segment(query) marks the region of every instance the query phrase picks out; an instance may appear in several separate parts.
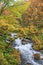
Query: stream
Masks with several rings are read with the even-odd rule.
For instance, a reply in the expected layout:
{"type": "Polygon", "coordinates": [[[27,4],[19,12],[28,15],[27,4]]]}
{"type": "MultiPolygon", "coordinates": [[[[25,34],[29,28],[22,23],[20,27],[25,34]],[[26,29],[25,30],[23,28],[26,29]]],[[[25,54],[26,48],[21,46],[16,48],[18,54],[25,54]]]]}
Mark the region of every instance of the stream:
{"type": "MultiPolygon", "coordinates": [[[[21,65],[26,65],[26,64],[30,65],[28,64],[33,65],[43,65],[43,60],[41,60],[42,57],[43,59],[43,53],[42,53],[38,51],[33,50],[32,45],[34,43],[30,42],[28,42],[30,41],[26,39],[26,43],[27,42],[24,46],[22,43],[22,40],[20,38],[16,38],[15,41],[11,42],[13,43],[13,48],[15,48],[15,49],[20,51],[21,63],[21,65]],[[40,60],[35,60],[34,57],[33,53],[36,54],[34,53],[39,53],[40,54],[40,60]]],[[[11,36],[13,39],[14,35],[14,34],[12,34],[11,36]]]]}

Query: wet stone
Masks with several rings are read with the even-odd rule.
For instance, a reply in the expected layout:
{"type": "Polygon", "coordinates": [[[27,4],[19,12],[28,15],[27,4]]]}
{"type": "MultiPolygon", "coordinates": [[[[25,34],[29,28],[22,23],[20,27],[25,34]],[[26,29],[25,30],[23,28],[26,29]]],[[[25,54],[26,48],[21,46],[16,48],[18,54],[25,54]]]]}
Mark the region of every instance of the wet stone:
{"type": "Polygon", "coordinates": [[[40,60],[40,54],[34,54],[34,59],[39,60],[40,60]]]}

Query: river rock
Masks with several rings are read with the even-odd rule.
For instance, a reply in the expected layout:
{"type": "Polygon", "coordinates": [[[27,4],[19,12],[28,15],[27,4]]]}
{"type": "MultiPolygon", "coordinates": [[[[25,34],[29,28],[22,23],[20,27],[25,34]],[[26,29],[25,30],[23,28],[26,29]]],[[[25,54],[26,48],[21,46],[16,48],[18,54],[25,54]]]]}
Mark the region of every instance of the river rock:
{"type": "Polygon", "coordinates": [[[26,44],[26,40],[23,39],[22,42],[23,46],[24,45],[26,44]]]}
{"type": "Polygon", "coordinates": [[[43,60],[43,58],[40,59],[43,60]]]}
{"type": "Polygon", "coordinates": [[[43,60],[43,58],[40,59],[43,60]]]}
{"type": "Polygon", "coordinates": [[[36,54],[38,53],[34,54],[34,59],[39,60],[40,60],[40,54],[36,54]]]}

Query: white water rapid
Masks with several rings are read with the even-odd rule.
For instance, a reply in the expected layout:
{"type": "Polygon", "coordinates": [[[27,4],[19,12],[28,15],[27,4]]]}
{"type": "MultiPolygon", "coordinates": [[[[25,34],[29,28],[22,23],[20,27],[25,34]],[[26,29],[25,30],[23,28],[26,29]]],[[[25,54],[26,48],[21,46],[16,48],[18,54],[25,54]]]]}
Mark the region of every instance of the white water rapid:
{"type": "MultiPolygon", "coordinates": [[[[39,59],[40,60],[35,60],[34,57],[33,53],[34,54],[40,53],[38,54],[40,54],[40,58],[43,58],[43,51],[42,53],[38,51],[36,51],[32,49],[32,44],[34,44],[30,41],[32,40],[24,39],[26,40],[26,44],[24,45],[22,44],[22,40],[21,39],[15,36],[17,36],[17,34],[15,33],[11,33],[10,37],[11,35],[11,39],[12,38],[16,37],[16,38],[12,43],[13,48],[15,48],[15,49],[20,51],[21,63],[21,65],[26,65],[28,62],[28,65],[39,65],[43,65],[43,60],[39,59]],[[29,64],[29,63],[30,63],[31,64],[29,64]]],[[[10,42],[7,37],[6,42],[10,43],[8,42],[10,42]]]]}
{"type": "Polygon", "coordinates": [[[27,63],[31,63],[33,65],[43,65],[43,60],[42,63],[38,63],[41,61],[35,62],[34,59],[33,53],[39,53],[41,52],[34,51],[32,48],[32,43],[30,43],[28,42],[27,44],[23,45],[21,39],[17,38],[18,39],[14,39],[16,40],[12,43],[16,46],[13,46],[14,48],[20,51],[21,61],[21,65],[26,65],[27,63]]]}

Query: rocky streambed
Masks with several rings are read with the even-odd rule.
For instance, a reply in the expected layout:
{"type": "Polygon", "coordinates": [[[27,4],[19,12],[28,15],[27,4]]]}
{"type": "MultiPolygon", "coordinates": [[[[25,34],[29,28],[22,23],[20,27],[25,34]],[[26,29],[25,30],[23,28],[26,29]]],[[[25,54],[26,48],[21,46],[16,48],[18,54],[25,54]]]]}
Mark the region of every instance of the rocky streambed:
{"type": "MultiPolygon", "coordinates": [[[[30,41],[32,40],[25,39],[26,43],[27,44],[21,44],[23,43],[22,39],[21,39],[17,37],[16,38],[12,43],[13,48],[14,48],[20,52],[21,64],[22,65],[43,65],[43,53],[38,51],[36,51],[32,48],[33,42],[30,41]]],[[[11,35],[12,39],[16,34],[12,33],[11,35]]]]}

